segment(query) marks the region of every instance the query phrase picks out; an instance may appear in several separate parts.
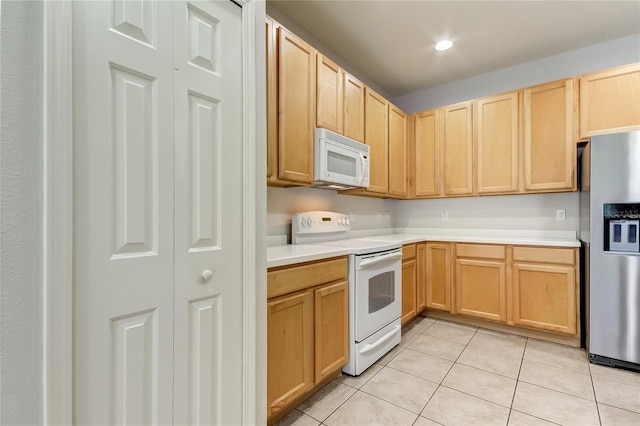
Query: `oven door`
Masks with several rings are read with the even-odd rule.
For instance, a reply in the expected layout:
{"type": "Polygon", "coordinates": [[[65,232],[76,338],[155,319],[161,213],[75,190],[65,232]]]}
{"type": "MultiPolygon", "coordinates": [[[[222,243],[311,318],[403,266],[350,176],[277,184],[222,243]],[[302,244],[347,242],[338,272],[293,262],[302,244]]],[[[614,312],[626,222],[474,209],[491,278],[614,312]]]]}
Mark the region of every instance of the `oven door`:
{"type": "Polygon", "coordinates": [[[401,289],[402,253],[400,249],[385,252],[367,255],[355,255],[355,340],[359,342],[401,316],[401,289]]]}

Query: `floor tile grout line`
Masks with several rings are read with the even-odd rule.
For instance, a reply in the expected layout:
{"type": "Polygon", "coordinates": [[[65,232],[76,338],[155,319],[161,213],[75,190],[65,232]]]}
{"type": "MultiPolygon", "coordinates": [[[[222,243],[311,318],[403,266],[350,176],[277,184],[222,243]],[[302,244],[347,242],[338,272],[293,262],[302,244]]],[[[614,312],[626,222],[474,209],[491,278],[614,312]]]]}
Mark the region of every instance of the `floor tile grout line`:
{"type": "Polygon", "coordinates": [[[390,401],[382,397],[373,394],[368,392],[365,390],[360,389],[359,391],[365,394],[385,402],[395,406],[411,413],[414,414],[420,415],[420,412],[415,412],[405,407],[403,407],[392,401],[390,401]]]}
{"type": "Polygon", "coordinates": [[[529,338],[526,338],[524,348],[520,362],[520,364],[516,378],[516,385],[514,389],[510,406],[510,409],[507,421],[507,425],[508,424],[511,417],[511,412],[512,412],[516,394],[518,389],[518,385],[520,381],[520,376],[525,355],[529,341],[529,338]]]}
{"type": "Polygon", "coordinates": [[[468,346],[469,343],[473,338],[476,334],[478,330],[478,328],[477,327],[473,334],[469,340],[465,345],[465,346],[456,359],[449,368],[441,380],[437,387],[427,401],[420,411],[420,415],[440,388],[441,387],[447,387],[441,384],[446,378],[450,372],[453,367],[454,367],[461,355],[468,346]]]}
{"type": "Polygon", "coordinates": [[[514,411],[527,416],[533,417],[537,419],[541,420],[545,422],[552,423],[552,424],[562,426],[562,424],[549,420],[539,416],[526,413],[522,411],[511,408],[510,411],[509,420],[511,416],[511,412],[513,412],[514,411]]]}
{"type": "Polygon", "coordinates": [[[588,368],[590,375],[590,379],[592,386],[593,393],[595,402],[596,410],[598,417],[599,424],[602,425],[602,421],[600,413],[600,408],[598,404],[598,399],[595,387],[593,376],[591,373],[591,369],[589,364],[588,368]]]}
{"type": "Polygon", "coordinates": [[[453,391],[458,392],[471,397],[493,404],[511,411],[511,406],[508,406],[494,402],[476,395],[471,394],[467,392],[456,389],[446,385],[442,384],[440,386],[453,391]]]}
{"type": "Polygon", "coordinates": [[[597,401],[594,393],[594,399],[589,399],[563,391],[546,386],[535,383],[531,383],[531,382],[520,379],[518,379],[518,382],[521,382],[530,385],[538,387],[543,389],[561,393],[561,394],[573,397],[586,401],[591,402],[596,402],[597,404],[597,401]]]}
{"type": "Polygon", "coordinates": [[[618,407],[613,405],[601,402],[597,402],[597,405],[604,405],[608,407],[624,411],[628,412],[633,414],[640,415],[640,411],[636,411],[625,408],[618,407]]]}

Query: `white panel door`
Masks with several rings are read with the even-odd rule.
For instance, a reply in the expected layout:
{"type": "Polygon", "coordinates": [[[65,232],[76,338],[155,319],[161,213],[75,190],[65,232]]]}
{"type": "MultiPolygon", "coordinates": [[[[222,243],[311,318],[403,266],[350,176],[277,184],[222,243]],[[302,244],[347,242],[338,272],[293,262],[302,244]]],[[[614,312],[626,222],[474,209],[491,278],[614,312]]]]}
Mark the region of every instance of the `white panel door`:
{"type": "Polygon", "coordinates": [[[242,140],[242,81],[241,8],[228,1],[174,2],[175,78],[174,104],[175,124],[175,322],[175,424],[195,425],[241,424],[242,380],[242,140]]]}
{"type": "Polygon", "coordinates": [[[242,117],[241,8],[229,1],[179,2],[131,0],[73,2],[74,58],[74,183],[75,198],[73,411],[75,424],[240,424],[242,409],[242,117]]]}
{"type": "Polygon", "coordinates": [[[174,272],[173,211],[173,43],[170,27],[172,12],[171,3],[137,1],[73,2],[74,110],[74,233],[73,414],[75,424],[170,424],[172,420],[172,382],[173,354],[173,279],[174,272]]]}

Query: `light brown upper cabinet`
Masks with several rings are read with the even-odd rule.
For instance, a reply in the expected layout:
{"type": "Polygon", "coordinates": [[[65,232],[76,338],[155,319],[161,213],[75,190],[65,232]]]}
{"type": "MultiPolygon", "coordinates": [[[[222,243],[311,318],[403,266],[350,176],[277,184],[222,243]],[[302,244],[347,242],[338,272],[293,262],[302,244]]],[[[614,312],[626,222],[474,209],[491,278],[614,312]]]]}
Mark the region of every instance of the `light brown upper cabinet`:
{"type": "Polygon", "coordinates": [[[473,194],[473,153],[472,108],[472,102],[465,102],[442,108],[444,131],[444,171],[445,195],[460,196],[473,194]]]}
{"type": "Polygon", "coordinates": [[[341,134],[343,130],[343,70],[336,64],[320,53],[317,53],[317,89],[316,93],[317,109],[317,127],[325,128],[341,134]]]}
{"type": "Polygon", "coordinates": [[[546,192],[576,190],[575,153],[575,131],[577,95],[575,88],[575,79],[567,79],[527,88],[522,91],[523,129],[522,147],[524,167],[523,172],[524,192],[546,192]]]}
{"type": "Polygon", "coordinates": [[[340,191],[340,193],[356,195],[365,195],[386,198],[388,194],[389,152],[389,102],[383,97],[368,87],[365,87],[365,136],[364,143],[370,146],[369,167],[370,180],[368,188],[358,188],[340,191]]]}
{"type": "Polygon", "coordinates": [[[389,133],[388,148],[389,152],[388,165],[388,194],[392,196],[403,197],[408,197],[407,164],[407,117],[405,113],[396,106],[389,104],[388,121],[389,119],[389,133]]]}
{"type": "Polygon", "coordinates": [[[343,134],[346,136],[364,143],[365,131],[365,85],[356,78],[343,71],[343,88],[344,102],[343,119],[344,123],[343,127],[344,131],[343,134]]]}
{"type": "Polygon", "coordinates": [[[277,180],[278,166],[278,160],[277,156],[278,148],[278,128],[277,123],[278,117],[277,74],[277,50],[276,46],[277,34],[276,29],[277,23],[267,16],[265,24],[266,32],[266,85],[267,105],[266,109],[267,115],[267,181],[277,180]]]}
{"type": "Polygon", "coordinates": [[[364,141],[370,147],[369,172],[369,192],[376,192],[382,194],[387,194],[389,167],[388,161],[389,149],[389,102],[377,93],[368,87],[365,87],[365,122],[364,141]]]}
{"type": "Polygon", "coordinates": [[[310,45],[281,26],[277,28],[278,64],[278,179],[296,183],[309,184],[313,183],[313,134],[315,127],[315,120],[316,52],[310,45]]]}
{"type": "Polygon", "coordinates": [[[388,188],[388,101],[383,97],[368,87],[365,88],[365,143],[370,146],[370,185],[367,191],[386,195],[388,188]]]}
{"type": "Polygon", "coordinates": [[[579,78],[580,90],[580,138],[586,138],[602,134],[640,130],[640,62],[626,66],[618,67],[603,71],[584,75],[579,78]]]}
{"type": "Polygon", "coordinates": [[[479,99],[474,102],[474,132],[476,189],[478,194],[493,194],[512,193],[518,191],[518,176],[519,172],[518,161],[519,122],[518,93],[513,92],[505,94],[479,99]]]}
{"type": "Polygon", "coordinates": [[[412,195],[416,197],[438,197],[443,195],[443,162],[444,160],[442,142],[443,138],[443,127],[441,123],[441,109],[435,109],[418,113],[414,115],[415,125],[414,148],[415,149],[411,164],[413,168],[413,191],[412,195]]]}

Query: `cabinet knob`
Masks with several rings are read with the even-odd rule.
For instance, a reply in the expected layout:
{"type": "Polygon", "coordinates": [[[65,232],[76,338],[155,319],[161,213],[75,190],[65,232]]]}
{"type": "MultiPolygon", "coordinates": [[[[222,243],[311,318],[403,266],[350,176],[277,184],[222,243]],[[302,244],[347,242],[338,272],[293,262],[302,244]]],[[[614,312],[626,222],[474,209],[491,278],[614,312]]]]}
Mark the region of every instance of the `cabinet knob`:
{"type": "Polygon", "coordinates": [[[201,278],[203,282],[207,282],[212,278],[213,274],[212,270],[211,269],[207,269],[202,272],[201,278]]]}

